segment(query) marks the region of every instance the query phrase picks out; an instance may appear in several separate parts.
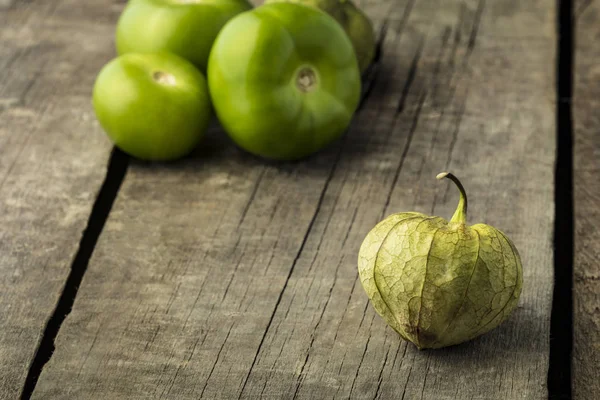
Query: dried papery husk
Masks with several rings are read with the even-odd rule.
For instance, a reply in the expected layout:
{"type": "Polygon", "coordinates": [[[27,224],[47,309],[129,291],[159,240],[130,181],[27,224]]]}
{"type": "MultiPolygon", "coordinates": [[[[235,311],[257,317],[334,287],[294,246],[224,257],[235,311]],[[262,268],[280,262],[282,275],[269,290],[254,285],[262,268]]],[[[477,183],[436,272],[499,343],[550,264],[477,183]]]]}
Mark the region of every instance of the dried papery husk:
{"type": "Polygon", "coordinates": [[[444,347],[468,341],[495,328],[509,316],[516,306],[522,289],[522,266],[519,254],[512,241],[498,229],[485,224],[467,225],[467,198],[463,186],[453,174],[443,173],[437,177],[451,179],[459,188],[461,195],[457,210],[450,221],[437,217],[414,212],[399,213],[391,215],[376,225],[366,236],[359,252],[358,266],[361,282],[374,308],[401,337],[415,344],[419,349],[444,347]]]}

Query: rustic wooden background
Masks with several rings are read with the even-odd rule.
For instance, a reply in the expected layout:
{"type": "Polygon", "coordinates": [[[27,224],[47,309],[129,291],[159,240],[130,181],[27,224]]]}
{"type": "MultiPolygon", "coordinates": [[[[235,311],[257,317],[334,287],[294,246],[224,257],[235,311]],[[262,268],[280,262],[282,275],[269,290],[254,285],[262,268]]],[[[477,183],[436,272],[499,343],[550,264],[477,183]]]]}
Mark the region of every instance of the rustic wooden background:
{"type": "MultiPolygon", "coordinates": [[[[359,3],[375,22],[380,38],[379,58],[365,79],[364,101],[344,139],[302,163],[268,164],[238,151],[216,125],[194,156],[170,165],[140,163],[112,150],[90,108],[91,87],[101,66],[114,56],[113,33],[124,0],[0,0],[0,399],[30,398],[43,399],[351,398],[366,399],[547,399],[553,278],[553,230],[555,215],[554,201],[557,122],[557,2],[548,0],[366,0],[359,3]],[[436,173],[449,169],[462,179],[470,195],[470,221],[496,225],[512,238],[522,254],[525,284],[519,307],[503,326],[469,343],[436,351],[420,351],[402,341],[374,312],[357,278],[356,258],[361,241],[373,225],[391,212],[413,210],[450,217],[459,198],[454,187],[435,181],[436,173]],[[39,380],[32,364],[43,367],[39,380]]],[[[575,221],[573,394],[579,399],[600,399],[600,296],[599,173],[600,165],[600,55],[600,2],[581,0],[574,3],[576,23],[574,120],[575,221]]]]}

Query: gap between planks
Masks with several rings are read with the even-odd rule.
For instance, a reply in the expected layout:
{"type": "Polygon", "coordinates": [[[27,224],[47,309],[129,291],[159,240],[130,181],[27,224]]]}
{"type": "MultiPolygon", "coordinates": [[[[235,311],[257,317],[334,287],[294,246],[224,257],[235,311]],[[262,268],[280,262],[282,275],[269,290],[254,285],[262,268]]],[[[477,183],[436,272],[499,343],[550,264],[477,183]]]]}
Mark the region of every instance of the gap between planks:
{"type": "Polygon", "coordinates": [[[21,399],[26,400],[30,399],[43,369],[52,356],[55,349],[54,343],[64,321],[71,311],[80,285],[87,269],[90,258],[105,224],[124,178],[129,164],[129,157],[118,149],[114,148],[109,159],[106,176],[95,201],[87,224],[80,241],[79,247],[71,265],[70,271],[55,309],[49,319],[44,330],[34,357],[28,371],[22,392],[21,399]]]}
{"type": "Polygon", "coordinates": [[[549,368],[547,385],[550,399],[568,399],[572,398],[571,364],[573,333],[573,296],[574,232],[573,165],[573,125],[571,100],[573,91],[573,47],[574,40],[573,7],[572,0],[557,0],[558,11],[557,30],[557,59],[556,86],[557,92],[556,115],[556,135],[557,149],[555,169],[555,215],[553,245],[554,249],[554,285],[552,309],[551,315],[549,368]]]}

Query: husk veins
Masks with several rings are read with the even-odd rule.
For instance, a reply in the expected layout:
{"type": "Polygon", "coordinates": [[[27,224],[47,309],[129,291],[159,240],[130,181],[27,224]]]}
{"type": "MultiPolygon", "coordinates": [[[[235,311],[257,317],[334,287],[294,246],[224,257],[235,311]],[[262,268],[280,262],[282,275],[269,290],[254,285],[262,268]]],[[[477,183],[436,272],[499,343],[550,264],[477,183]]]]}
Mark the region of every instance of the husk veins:
{"type": "Polygon", "coordinates": [[[469,226],[462,222],[466,217],[466,197],[461,187],[461,195],[464,199],[458,207],[465,207],[450,222],[442,218],[413,212],[393,214],[376,225],[366,236],[359,253],[358,266],[361,282],[375,309],[400,336],[416,345],[420,349],[445,347],[470,340],[496,327],[508,317],[517,304],[522,289],[522,267],[520,257],[514,245],[503,233],[491,226],[483,224],[469,226]]]}

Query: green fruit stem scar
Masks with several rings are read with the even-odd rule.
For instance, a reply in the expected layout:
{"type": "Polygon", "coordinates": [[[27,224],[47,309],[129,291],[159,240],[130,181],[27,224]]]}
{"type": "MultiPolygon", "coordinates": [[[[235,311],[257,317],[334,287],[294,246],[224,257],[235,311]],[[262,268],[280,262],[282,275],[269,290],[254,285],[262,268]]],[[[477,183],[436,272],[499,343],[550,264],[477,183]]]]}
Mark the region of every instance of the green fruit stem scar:
{"type": "Polygon", "coordinates": [[[454,223],[466,224],[467,210],[467,206],[468,204],[466,192],[463,186],[457,177],[451,173],[447,172],[442,172],[435,177],[440,180],[444,178],[450,179],[458,188],[460,193],[460,197],[458,205],[456,210],[453,216],[449,222],[454,223]]]}
{"type": "Polygon", "coordinates": [[[315,90],[317,86],[317,75],[313,68],[304,66],[300,68],[296,75],[296,84],[299,90],[305,93],[311,92],[315,90]]]}
{"type": "Polygon", "coordinates": [[[162,71],[155,71],[152,76],[153,79],[158,83],[169,86],[175,86],[176,84],[176,79],[172,74],[162,71]]]}

